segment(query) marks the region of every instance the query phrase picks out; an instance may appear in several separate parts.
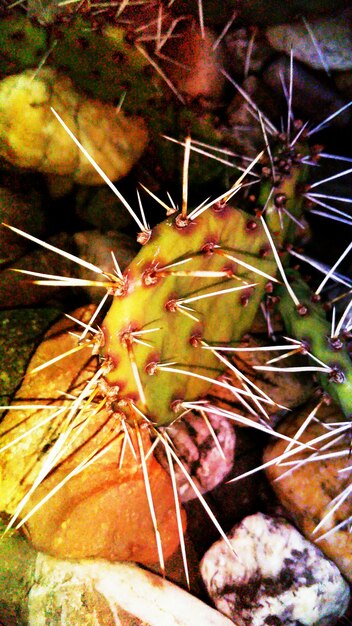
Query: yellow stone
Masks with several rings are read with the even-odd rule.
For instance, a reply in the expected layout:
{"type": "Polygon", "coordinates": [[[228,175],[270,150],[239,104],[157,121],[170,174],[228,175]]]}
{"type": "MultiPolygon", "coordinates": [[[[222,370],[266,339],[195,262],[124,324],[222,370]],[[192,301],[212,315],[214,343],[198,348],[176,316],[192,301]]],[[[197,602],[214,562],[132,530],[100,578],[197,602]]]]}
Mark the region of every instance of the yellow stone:
{"type": "MultiPolygon", "coordinates": [[[[340,471],[351,466],[351,458],[349,454],[351,438],[350,431],[346,430],[343,438],[325,450],[321,450],[333,437],[324,440],[316,444],[312,443],[314,449],[301,452],[287,458],[286,462],[304,460],[313,454],[337,453],[342,455],[325,459],[298,464],[296,468],[281,464],[273,464],[267,468],[267,475],[280,500],[292,515],[303,534],[323,551],[327,557],[334,561],[346,578],[352,582],[352,535],[349,531],[349,524],[345,524],[320,540],[323,535],[351,517],[352,513],[352,495],[351,491],[338,508],[327,519],[315,533],[315,528],[332,509],[334,499],[351,486],[351,471],[340,471]],[[279,480],[276,480],[291,468],[293,470],[279,480]]],[[[327,406],[323,405],[318,412],[319,421],[312,420],[299,438],[300,442],[308,443],[320,436],[331,432],[327,424],[340,421],[343,427],[343,416],[335,405],[327,406]]],[[[285,420],[279,430],[283,434],[294,437],[308,415],[309,410],[285,420]]],[[[264,463],[274,460],[286,451],[288,442],[277,439],[265,450],[264,463]]]]}
{"type": "Polygon", "coordinates": [[[119,179],[127,174],[140,157],[147,143],[148,135],[145,123],[141,117],[127,117],[112,105],[88,98],[85,94],[75,89],[71,79],[51,68],[43,68],[38,71],[28,70],[19,75],[8,76],[0,84],[0,155],[15,166],[32,169],[47,174],[53,174],[70,177],[74,182],[89,185],[104,184],[104,181],[58,121],[51,110],[51,106],[67,125],[73,134],[112,181],[119,179]]]}
{"type": "MultiPolygon", "coordinates": [[[[25,529],[33,546],[58,558],[105,558],[111,560],[131,560],[146,564],[158,562],[159,558],[155,529],[146,492],[145,474],[142,469],[140,451],[142,445],[145,456],[151,446],[147,425],[139,427],[139,441],[135,430],[130,429],[130,441],[135,453],[127,443],[121,465],[123,438],[118,414],[99,405],[102,395],[96,386],[92,387],[91,402],[83,412],[70,413],[70,409],[52,417],[56,411],[50,407],[72,406],[72,400],[65,401],[65,393],[77,396],[97,370],[98,365],[90,347],[86,347],[31,375],[30,371],[56,356],[77,346],[77,339],[66,331],[73,330],[74,324],[66,319],[53,326],[33,357],[22,385],[15,397],[14,404],[31,405],[31,409],[9,410],[1,424],[0,447],[4,449],[0,455],[0,510],[12,516],[18,511],[18,521],[30,515],[25,524],[25,529]],[[41,481],[37,479],[47,466],[49,470],[41,481]],[[53,460],[52,455],[56,445],[59,455],[53,460]],[[35,404],[49,406],[35,410],[35,404]],[[98,400],[92,398],[96,389],[98,400]],[[37,503],[39,508],[33,513],[37,503]]],[[[157,527],[165,560],[177,549],[180,540],[172,484],[168,474],[150,453],[146,462],[157,527]]],[[[94,309],[90,307],[73,313],[76,317],[88,322],[94,309]]],[[[181,512],[183,531],[186,524],[185,515],[181,512]]]]}

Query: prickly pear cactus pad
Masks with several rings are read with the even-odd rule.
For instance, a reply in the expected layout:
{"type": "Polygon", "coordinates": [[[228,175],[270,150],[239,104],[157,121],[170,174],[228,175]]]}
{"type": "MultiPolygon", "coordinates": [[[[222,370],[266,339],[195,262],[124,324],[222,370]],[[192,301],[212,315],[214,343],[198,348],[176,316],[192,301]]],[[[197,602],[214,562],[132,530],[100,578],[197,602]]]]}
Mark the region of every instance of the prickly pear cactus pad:
{"type": "Polygon", "coordinates": [[[103,324],[104,344],[101,353],[105,360],[107,393],[115,408],[122,408],[132,402],[150,419],[160,425],[170,423],[185,410],[184,403],[202,399],[213,380],[224,368],[224,363],[212,347],[238,341],[251,324],[267,283],[275,272],[275,260],[268,255],[266,235],[259,221],[230,206],[218,204],[193,219],[178,217],[171,217],[152,231],[148,242],[130,266],[116,289],[116,296],[103,324]]]}
{"type": "Polygon", "coordinates": [[[321,385],[340,407],[345,415],[346,420],[351,417],[352,401],[352,376],[351,361],[348,350],[348,335],[337,325],[334,332],[328,320],[320,300],[320,296],[312,293],[307,285],[300,277],[298,273],[291,273],[294,279],[292,285],[300,301],[300,307],[294,307],[289,294],[282,289],[279,307],[287,329],[302,345],[306,352],[319,357],[319,363],[320,367],[317,371],[317,376],[321,385]]]}
{"type": "Polygon", "coordinates": [[[1,50],[0,59],[0,71],[2,76],[14,74],[27,68],[34,67],[42,58],[46,50],[46,35],[45,30],[38,25],[29,20],[27,16],[21,15],[8,15],[0,19],[0,46],[1,50]]]}
{"type": "Polygon", "coordinates": [[[13,165],[23,168],[29,168],[43,173],[69,176],[74,181],[83,184],[101,184],[101,178],[53,117],[50,107],[55,108],[82,142],[111,179],[115,180],[127,174],[131,168],[141,155],[146,145],[148,136],[145,124],[141,118],[128,118],[112,106],[89,98],[75,89],[70,79],[62,74],[50,68],[42,68],[40,72],[29,70],[21,74],[7,77],[0,84],[0,155],[13,165]]]}

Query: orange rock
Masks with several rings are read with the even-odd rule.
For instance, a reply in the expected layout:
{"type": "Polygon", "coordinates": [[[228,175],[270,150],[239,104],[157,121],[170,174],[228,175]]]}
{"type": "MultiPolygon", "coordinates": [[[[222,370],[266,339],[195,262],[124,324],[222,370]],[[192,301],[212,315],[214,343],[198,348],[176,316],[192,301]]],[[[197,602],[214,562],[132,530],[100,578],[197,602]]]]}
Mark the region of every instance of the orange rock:
{"type": "MultiPolygon", "coordinates": [[[[128,426],[134,454],[128,442],[125,448],[122,467],[120,467],[124,433],[121,428],[118,415],[103,408],[98,411],[99,403],[91,401],[83,411],[70,416],[70,408],[49,420],[54,409],[9,411],[2,424],[0,446],[5,445],[34,428],[29,434],[4,451],[0,458],[0,478],[1,482],[0,507],[12,516],[20,503],[19,518],[29,516],[25,526],[32,543],[36,548],[61,558],[99,557],[114,560],[132,560],[144,563],[157,562],[159,558],[155,530],[146,491],[145,475],[141,466],[141,447],[145,456],[152,445],[146,425],[139,426],[138,432],[128,426]],[[39,472],[45,472],[44,480],[33,489],[39,472]],[[56,448],[59,456],[51,459],[56,448]],[[34,513],[35,505],[41,505],[34,513]]],[[[16,402],[37,403],[45,401],[58,408],[64,403],[57,398],[64,392],[76,394],[93,375],[98,365],[91,356],[91,348],[86,347],[34,375],[27,375],[16,396],[16,402]]],[[[158,530],[165,559],[177,549],[179,542],[179,530],[177,525],[174,498],[170,477],[150,454],[146,465],[158,530]]],[[[30,370],[57,354],[74,347],[78,342],[66,332],[71,323],[66,320],[55,325],[39,347],[29,366],[30,370]]],[[[92,313],[92,309],[74,313],[87,321],[92,313]]],[[[183,531],[186,524],[184,512],[182,514],[183,531]]],[[[73,401],[66,400],[69,407],[73,401]]]]}
{"type": "MultiPolygon", "coordinates": [[[[303,463],[280,480],[276,480],[290,468],[289,466],[274,464],[267,468],[267,475],[280,500],[292,515],[303,534],[320,548],[339,568],[348,580],[352,582],[352,538],[348,523],[336,528],[351,516],[352,512],[351,494],[347,497],[316,533],[312,532],[333,507],[332,501],[349,486],[351,479],[350,472],[340,471],[350,465],[348,453],[350,442],[350,433],[346,431],[345,437],[326,450],[319,451],[327,443],[327,439],[313,445],[320,454],[346,451],[346,455],[327,458],[314,462],[303,463]],[[332,529],[336,530],[320,540],[318,538],[332,529]]],[[[298,440],[305,443],[329,432],[323,425],[327,422],[338,422],[343,418],[338,408],[332,405],[330,407],[322,406],[318,413],[321,423],[312,421],[298,440]]],[[[308,410],[285,421],[279,429],[280,432],[291,437],[295,435],[308,414],[308,410]]],[[[265,451],[264,462],[274,460],[285,451],[288,443],[281,439],[276,439],[265,451]]],[[[314,449],[298,453],[286,460],[297,462],[315,453],[314,449]]]]}

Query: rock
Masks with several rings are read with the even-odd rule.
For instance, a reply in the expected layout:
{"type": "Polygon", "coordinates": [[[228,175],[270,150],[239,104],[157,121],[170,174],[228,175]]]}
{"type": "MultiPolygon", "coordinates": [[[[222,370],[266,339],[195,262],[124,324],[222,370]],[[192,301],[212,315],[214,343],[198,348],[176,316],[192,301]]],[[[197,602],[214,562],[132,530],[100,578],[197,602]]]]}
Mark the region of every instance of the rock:
{"type": "Polygon", "coordinates": [[[79,563],[61,562],[38,554],[36,566],[36,579],[29,596],[29,626],[59,626],[64,618],[66,624],[94,626],[194,626],[194,624],[205,624],[209,626],[231,626],[231,621],[178,587],[156,575],[128,563],[117,563],[113,565],[100,561],[87,561],[79,563]]]}
{"type": "MultiPolygon", "coordinates": [[[[169,427],[168,431],[176,450],[178,457],[201,493],[203,494],[213,489],[222,482],[233,466],[236,437],[235,432],[229,421],[214,414],[208,414],[210,428],[202,416],[191,412],[184,420],[175,422],[175,424],[169,427]],[[213,435],[209,429],[213,429],[213,435]]],[[[197,497],[196,493],[177,464],[175,468],[176,481],[181,501],[186,502],[197,497]]],[[[168,462],[163,448],[159,446],[156,450],[156,455],[160,463],[168,470],[168,462]]]]}
{"type": "Polygon", "coordinates": [[[322,70],[337,70],[345,71],[352,68],[352,44],[351,11],[347,10],[339,14],[328,17],[311,19],[305,23],[301,21],[269,27],[266,31],[266,35],[272,47],[289,55],[292,48],[294,58],[315,69],[322,70]]]}
{"type": "MultiPolygon", "coordinates": [[[[315,74],[298,62],[294,62],[292,105],[295,113],[301,115],[303,120],[309,120],[312,122],[321,122],[346,104],[346,101],[341,98],[323,77],[321,79],[315,74]]],[[[266,69],[263,74],[263,80],[269,86],[273,93],[282,99],[283,95],[282,81],[284,81],[285,85],[289,85],[290,75],[290,60],[286,57],[280,57],[271,63],[266,69]]],[[[351,114],[348,108],[329,122],[329,127],[334,128],[343,128],[349,125],[351,121],[351,114]]]]}
{"type": "Polygon", "coordinates": [[[67,176],[79,184],[98,185],[106,184],[102,178],[55,117],[51,109],[55,110],[68,126],[71,131],[111,180],[116,180],[126,175],[140,157],[147,143],[148,135],[144,121],[140,118],[127,118],[121,111],[117,112],[114,106],[91,99],[76,89],[69,78],[49,67],[43,67],[40,72],[29,70],[17,75],[8,76],[0,82],[0,156],[16,166],[48,174],[67,176]]]}
{"type": "Polygon", "coordinates": [[[236,75],[241,75],[245,77],[249,74],[258,73],[268,61],[273,52],[262,32],[255,28],[241,28],[234,30],[230,29],[229,33],[224,39],[226,53],[225,56],[225,62],[229,72],[236,75]]]}
{"type": "MultiPolygon", "coordinates": [[[[111,560],[132,560],[144,563],[156,563],[159,558],[156,535],[146,491],[145,476],[141,466],[140,445],[146,455],[151,446],[147,429],[140,427],[140,438],[137,445],[135,431],[129,432],[131,445],[126,445],[122,454],[124,432],[117,414],[101,407],[96,385],[93,391],[98,403],[87,404],[81,395],[99,366],[92,354],[92,347],[83,343],[82,348],[77,350],[77,337],[68,332],[78,328],[69,320],[61,320],[52,327],[32,358],[25,378],[13,401],[22,408],[9,410],[1,424],[0,483],[0,509],[11,516],[17,511],[23,521],[27,514],[26,529],[32,543],[36,548],[61,558],[105,558],[111,560]],[[74,352],[35,373],[28,373],[46,362],[70,350],[74,352]],[[79,399],[79,410],[74,410],[72,395],[79,399]]],[[[146,462],[158,533],[165,560],[177,549],[180,539],[179,533],[184,530],[186,524],[184,512],[180,510],[180,521],[176,516],[174,494],[169,477],[151,453],[146,462]]],[[[95,308],[91,307],[76,312],[73,316],[87,323],[95,308]]]]}
{"type": "MultiPolygon", "coordinates": [[[[229,134],[233,148],[245,156],[254,158],[262,148],[264,144],[263,132],[259,121],[254,117],[249,109],[248,102],[240,93],[236,93],[229,105],[227,110],[228,128],[223,129],[225,138],[229,134]]],[[[243,89],[264,114],[269,115],[270,120],[280,113],[276,97],[266,85],[255,76],[251,75],[241,85],[243,89]]]]}
{"type": "MultiPolygon", "coordinates": [[[[260,432],[252,428],[235,427],[236,438],[235,461],[231,470],[224,480],[205,496],[206,501],[221,528],[226,532],[245,517],[263,509],[267,510],[268,506],[274,502],[275,512],[277,503],[275,495],[269,485],[264,473],[250,473],[246,477],[241,476],[262,464],[262,450],[265,439],[260,432]]],[[[184,503],[187,516],[187,533],[193,543],[200,560],[208,548],[219,538],[219,532],[198,498],[184,503]]]]}
{"type": "MultiPolygon", "coordinates": [[[[138,246],[135,240],[125,234],[112,231],[101,233],[96,230],[74,233],[73,238],[77,248],[77,255],[81,258],[108,272],[115,273],[115,267],[111,252],[113,252],[122,272],[127,266],[138,252],[138,246]]],[[[87,286],[83,288],[89,296],[91,302],[99,303],[105,292],[105,288],[91,286],[87,286]]],[[[74,275],[82,279],[93,280],[97,279],[97,275],[88,269],[77,264],[74,275]]]]}
{"type": "MultiPolygon", "coordinates": [[[[86,626],[193,626],[197,624],[212,626],[231,626],[232,622],[215,610],[172,583],[148,571],[129,563],[111,564],[102,560],[62,561],[34,551],[20,534],[11,532],[3,536],[0,545],[0,601],[1,619],[5,626],[86,626]]],[[[6,525],[0,521],[1,533],[6,525]]]]}
{"type": "MultiPolygon", "coordinates": [[[[298,453],[287,460],[297,462],[297,466],[287,466],[274,463],[266,469],[267,475],[280,500],[291,514],[303,534],[312,541],[316,542],[320,549],[337,564],[342,573],[352,582],[352,535],[349,530],[347,521],[352,514],[352,506],[351,491],[348,497],[348,489],[351,489],[351,473],[344,469],[350,465],[349,455],[350,447],[350,433],[347,429],[344,436],[333,446],[331,445],[325,452],[336,453],[337,456],[314,462],[299,463],[300,460],[304,461],[315,450],[298,453]],[[318,532],[314,533],[315,529],[332,507],[335,501],[344,492],[347,497],[326,520],[318,532]],[[331,531],[340,524],[344,524],[324,538],[320,539],[327,531],[331,531]],[[292,471],[277,481],[288,469],[292,471]]],[[[332,422],[337,423],[343,420],[342,413],[332,404],[330,407],[322,406],[317,414],[318,420],[311,421],[298,440],[306,443],[329,432],[327,423],[332,422]]],[[[308,414],[307,410],[285,420],[279,428],[280,432],[291,437],[295,436],[308,414]]],[[[264,462],[273,461],[285,451],[287,445],[284,441],[276,439],[265,451],[264,462]]],[[[313,445],[317,452],[332,439],[326,439],[313,445]]],[[[329,430],[333,436],[334,430],[329,430]]]]}
{"type": "MultiPolygon", "coordinates": [[[[4,186],[0,186],[0,224],[5,223],[23,230],[30,233],[35,236],[43,236],[46,218],[39,198],[34,191],[30,196],[26,198],[21,194],[15,192],[4,186]]],[[[20,238],[10,230],[0,226],[1,231],[0,236],[0,264],[10,262],[14,259],[22,254],[28,247],[28,241],[20,238]]]]}
{"type": "MultiPolygon", "coordinates": [[[[264,409],[267,413],[266,420],[267,425],[275,426],[285,413],[306,402],[311,396],[313,389],[313,379],[309,376],[286,372],[281,375],[276,372],[254,370],[255,367],[265,365],[270,359],[282,356],[284,352],[272,350],[260,350],[261,347],[276,347],[269,339],[265,341],[260,337],[249,334],[236,346],[240,349],[249,351],[240,351],[226,354],[229,362],[259,389],[263,392],[272,400],[273,404],[266,404],[264,409]]],[[[232,392],[213,384],[209,395],[215,400],[216,404],[227,410],[232,411],[254,421],[258,421],[259,416],[252,413],[235,397],[232,392]]],[[[238,386],[238,379],[234,371],[229,368],[226,371],[226,378],[233,386],[238,386]]],[[[284,363],[291,366],[301,364],[301,357],[297,355],[286,358],[284,363]]],[[[239,421],[234,420],[234,424],[242,425],[239,421]]],[[[279,344],[286,344],[286,340],[281,340],[279,344]]]]}
{"type": "Polygon", "coordinates": [[[238,526],[234,527],[228,537],[234,552],[221,540],[214,544],[205,555],[201,563],[201,572],[208,591],[217,608],[232,619],[237,626],[255,626],[272,625],[293,626],[299,625],[329,626],[346,611],[349,599],[349,588],[335,565],[324,557],[318,549],[303,538],[297,530],[283,519],[276,519],[259,513],[244,519],[238,526]]]}

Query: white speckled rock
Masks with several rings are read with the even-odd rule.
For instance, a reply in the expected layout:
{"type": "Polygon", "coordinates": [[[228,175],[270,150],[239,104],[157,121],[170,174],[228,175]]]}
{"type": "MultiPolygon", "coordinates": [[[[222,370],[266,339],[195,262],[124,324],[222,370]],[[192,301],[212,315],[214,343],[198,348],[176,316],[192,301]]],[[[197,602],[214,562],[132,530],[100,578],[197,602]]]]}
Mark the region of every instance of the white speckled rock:
{"type": "Polygon", "coordinates": [[[180,588],[164,579],[131,563],[109,563],[97,560],[73,562],[61,561],[39,553],[36,560],[35,579],[28,598],[28,626],[196,626],[232,626],[226,617],[180,588]]]}
{"type": "Polygon", "coordinates": [[[309,626],[331,626],[339,616],[343,615],[347,608],[349,599],[349,587],[334,564],[325,558],[319,550],[305,539],[292,525],[280,518],[272,518],[261,513],[257,513],[244,519],[238,526],[234,527],[229,535],[230,542],[237,556],[233,556],[223,540],[216,542],[204,556],[201,565],[201,573],[209,593],[217,608],[232,619],[239,626],[309,626]]]}
{"type": "MultiPolygon", "coordinates": [[[[184,420],[176,422],[168,431],[177,451],[178,456],[194,482],[201,493],[205,493],[213,489],[222,482],[225,477],[231,470],[234,460],[236,438],[235,431],[229,421],[214,414],[208,414],[210,429],[203,416],[192,413],[184,420]]],[[[182,503],[196,498],[196,493],[179,467],[175,467],[176,480],[179,493],[182,503]]],[[[156,456],[163,467],[168,470],[168,462],[163,449],[160,445],[156,450],[156,456]]]]}
{"type": "Polygon", "coordinates": [[[288,55],[293,48],[295,58],[316,69],[345,70],[352,68],[352,35],[350,23],[351,13],[349,9],[339,15],[327,18],[321,18],[313,19],[305,24],[301,21],[269,27],[266,32],[267,38],[274,49],[283,51],[288,55]],[[318,52],[309,30],[315,39],[321,53],[318,52]]]}

